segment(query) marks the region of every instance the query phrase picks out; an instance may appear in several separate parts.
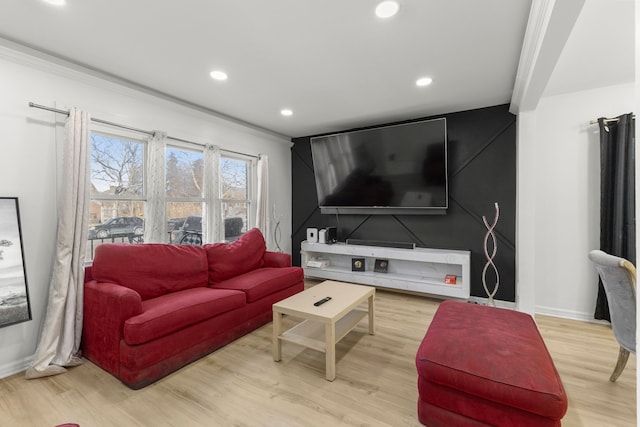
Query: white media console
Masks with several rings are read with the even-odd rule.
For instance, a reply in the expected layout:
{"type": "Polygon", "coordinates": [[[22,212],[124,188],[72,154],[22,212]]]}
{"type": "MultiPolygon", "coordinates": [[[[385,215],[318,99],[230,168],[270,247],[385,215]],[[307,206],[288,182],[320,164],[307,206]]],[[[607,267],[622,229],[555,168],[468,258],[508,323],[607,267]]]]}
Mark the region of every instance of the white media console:
{"type": "Polygon", "coordinates": [[[421,248],[405,249],[388,247],[356,245],[340,243],[328,244],[303,242],[301,246],[301,263],[306,277],[336,280],[440,296],[467,299],[470,295],[470,251],[421,248]],[[359,259],[364,258],[364,271],[352,271],[352,264],[359,259]],[[375,272],[376,259],[379,264],[386,262],[386,272],[375,272]]]}

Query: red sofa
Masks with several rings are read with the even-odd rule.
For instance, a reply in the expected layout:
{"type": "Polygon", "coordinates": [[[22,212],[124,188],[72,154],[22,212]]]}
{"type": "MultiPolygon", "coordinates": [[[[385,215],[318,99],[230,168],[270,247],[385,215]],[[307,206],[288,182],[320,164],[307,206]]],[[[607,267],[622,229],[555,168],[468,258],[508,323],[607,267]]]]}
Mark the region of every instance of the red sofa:
{"type": "Polygon", "coordinates": [[[96,248],[93,265],[88,267],[85,275],[82,350],[85,357],[112,374],[133,389],[142,388],[272,320],[272,304],[305,289],[301,267],[291,267],[291,257],[287,254],[266,251],[264,239],[258,228],[246,233],[233,243],[205,245],[201,247],[163,244],[103,244],[96,248]]]}

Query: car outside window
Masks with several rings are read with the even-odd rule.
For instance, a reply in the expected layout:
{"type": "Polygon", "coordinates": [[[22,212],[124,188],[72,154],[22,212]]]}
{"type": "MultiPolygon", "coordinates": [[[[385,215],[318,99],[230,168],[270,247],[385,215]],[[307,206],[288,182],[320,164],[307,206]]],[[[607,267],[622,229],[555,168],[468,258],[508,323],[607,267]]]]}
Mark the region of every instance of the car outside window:
{"type": "Polygon", "coordinates": [[[250,198],[251,166],[251,162],[245,159],[222,156],[220,160],[221,202],[221,207],[224,223],[226,241],[232,240],[247,231],[249,220],[250,198]]]}
{"type": "MultiPolygon", "coordinates": [[[[167,238],[166,243],[179,243],[184,237],[184,233],[180,233],[184,225],[190,222],[190,218],[197,217],[201,218],[204,211],[205,201],[203,193],[204,179],[204,153],[200,150],[195,150],[183,147],[168,146],[166,150],[166,161],[165,165],[166,177],[166,186],[167,238]]],[[[202,227],[199,231],[199,241],[202,242],[202,227]]]]}
{"type": "Polygon", "coordinates": [[[106,242],[131,243],[142,243],[144,231],[144,205],[145,201],[144,172],[144,151],[145,145],[144,141],[95,132],[91,136],[90,154],[91,168],[90,203],[90,223],[86,258],[91,261],[96,247],[106,242]]]}
{"type": "MultiPolygon", "coordinates": [[[[167,145],[165,153],[165,173],[166,191],[163,197],[166,208],[166,238],[163,243],[200,244],[206,240],[207,232],[201,221],[208,207],[217,205],[222,215],[223,224],[214,224],[224,229],[222,241],[234,241],[249,228],[252,217],[250,213],[251,203],[252,161],[240,155],[218,157],[218,187],[206,199],[204,194],[205,178],[205,154],[204,147],[177,142],[176,145],[167,145]]],[[[96,247],[104,243],[143,243],[145,206],[147,199],[145,184],[147,141],[99,132],[93,132],[91,136],[90,221],[88,235],[87,261],[91,261],[96,247]]]]}

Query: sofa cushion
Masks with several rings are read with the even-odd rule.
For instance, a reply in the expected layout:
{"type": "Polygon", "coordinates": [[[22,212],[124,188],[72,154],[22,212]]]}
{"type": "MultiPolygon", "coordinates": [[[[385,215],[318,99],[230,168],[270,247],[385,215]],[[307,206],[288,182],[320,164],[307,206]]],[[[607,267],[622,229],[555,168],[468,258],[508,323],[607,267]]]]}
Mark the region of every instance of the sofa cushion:
{"type": "Polygon", "coordinates": [[[246,293],[247,303],[251,303],[271,294],[290,287],[298,283],[302,283],[304,279],[303,270],[298,267],[286,267],[282,268],[260,268],[218,283],[209,285],[213,288],[239,290],[246,293]]]}
{"type": "Polygon", "coordinates": [[[426,380],[419,376],[418,381],[419,396],[418,401],[419,420],[426,426],[436,425],[461,426],[468,424],[461,422],[456,422],[459,416],[465,420],[474,421],[478,424],[470,423],[468,425],[521,427],[561,427],[561,420],[547,417],[512,406],[486,399],[481,396],[470,395],[455,389],[440,385],[426,380]],[[438,425],[437,420],[442,422],[438,425]]]}
{"type": "Polygon", "coordinates": [[[142,301],[169,293],[197,287],[204,287],[208,284],[207,275],[207,260],[205,251],[200,247],[178,245],[156,244],[101,244],[96,248],[92,271],[93,278],[99,282],[112,282],[134,290],[140,294],[142,301]]]}
{"type": "Polygon", "coordinates": [[[209,273],[209,282],[215,284],[261,267],[263,264],[263,259],[266,249],[265,239],[259,229],[255,228],[245,233],[237,240],[231,243],[225,243],[209,244],[204,246],[207,254],[209,273]]]}
{"type": "Polygon", "coordinates": [[[158,338],[193,324],[197,323],[215,316],[244,306],[246,301],[244,293],[237,291],[221,289],[204,288],[189,289],[147,300],[142,303],[143,312],[125,321],[124,328],[124,338],[126,343],[130,345],[141,344],[158,338]]]}

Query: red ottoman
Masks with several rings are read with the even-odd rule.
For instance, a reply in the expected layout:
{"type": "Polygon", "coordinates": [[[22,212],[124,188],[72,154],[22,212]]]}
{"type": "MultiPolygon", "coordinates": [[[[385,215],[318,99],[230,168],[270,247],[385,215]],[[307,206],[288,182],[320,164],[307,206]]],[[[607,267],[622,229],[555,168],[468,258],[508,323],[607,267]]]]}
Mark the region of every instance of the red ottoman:
{"type": "Polygon", "coordinates": [[[459,302],[447,301],[441,303],[417,352],[416,363],[418,374],[418,415],[420,422],[430,427],[471,426],[559,426],[567,408],[567,398],[561,380],[534,321],[528,314],[510,310],[459,302]]]}

